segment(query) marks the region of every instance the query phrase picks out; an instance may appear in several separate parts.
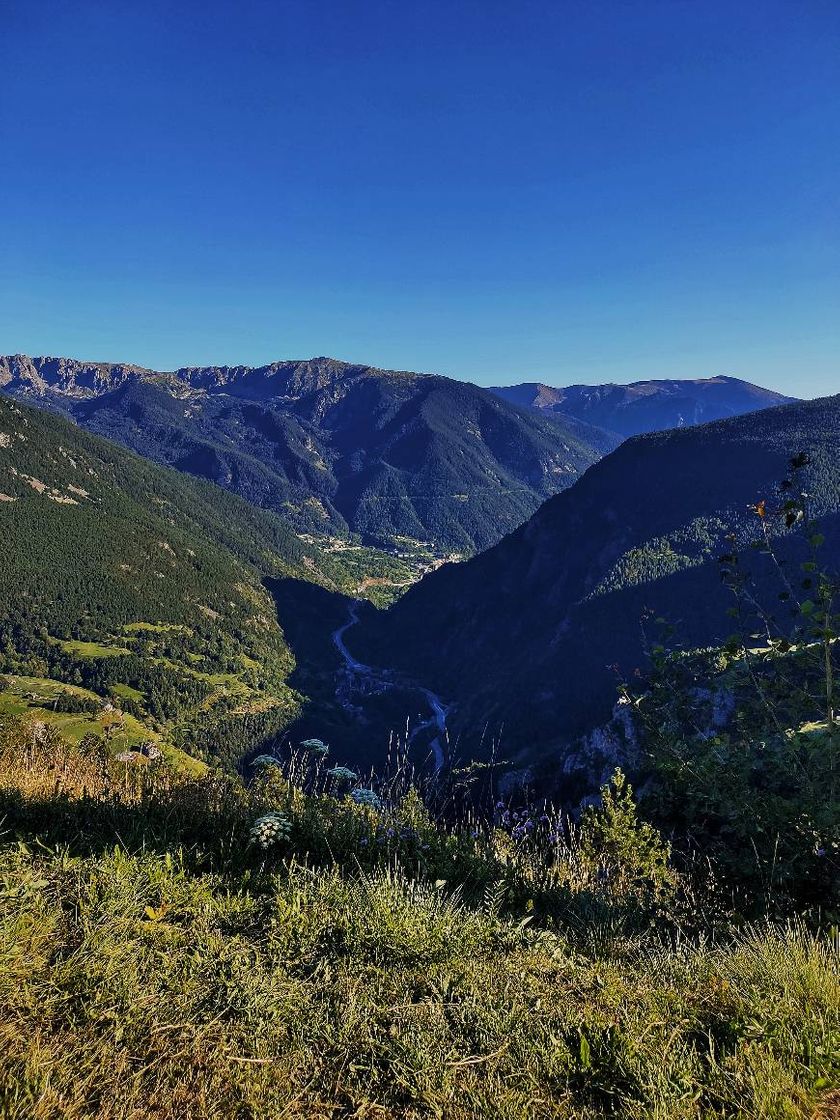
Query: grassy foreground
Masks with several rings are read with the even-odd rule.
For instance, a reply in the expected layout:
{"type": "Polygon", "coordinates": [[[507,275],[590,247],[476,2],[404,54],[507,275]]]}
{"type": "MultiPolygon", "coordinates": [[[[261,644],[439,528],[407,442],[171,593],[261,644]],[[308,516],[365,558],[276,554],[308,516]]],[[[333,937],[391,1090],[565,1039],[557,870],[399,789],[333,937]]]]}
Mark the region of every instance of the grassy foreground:
{"type": "Polygon", "coordinates": [[[131,769],[54,738],[39,751],[21,725],[7,719],[0,734],[0,1115],[17,1120],[180,1118],[559,1118],[836,1117],[840,1079],[840,996],[838,940],[791,924],[699,933],[643,825],[628,819],[623,872],[611,864],[617,849],[603,816],[575,842],[548,855],[497,830],[445,829],[426,815],[415,790],[393,788],[378,806],[340,794],[341,774],[314,783],[311,771],[295,784],[270,765],[248,791],[229,777],[176,775],[161,765],[131,769]],[[250,841],[254,821],[272,809],[284,823],[281,841],[265,849],[250,841]],[[632,866],[631,842],[646,855],[632,866]]]}

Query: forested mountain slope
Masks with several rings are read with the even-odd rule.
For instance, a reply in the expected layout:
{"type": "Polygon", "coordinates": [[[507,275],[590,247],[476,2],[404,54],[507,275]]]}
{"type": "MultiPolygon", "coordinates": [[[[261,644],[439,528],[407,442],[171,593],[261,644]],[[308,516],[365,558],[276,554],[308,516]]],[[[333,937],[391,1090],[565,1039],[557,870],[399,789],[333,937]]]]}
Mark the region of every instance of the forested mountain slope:
{"type": "Polygon", "coordinates": [[[259,368],[233,367],[185,368],[165,375],[133,366],[14,356],[0,359],[0,392],[69,414],[85,428],[118,441],[153,460],[211,480],[255,504],[278,512],[299,530],[317,534],[360,534],[365,541],[390,545],[407,539],[428,542],[439,552],[471,553],[489,546],[528,517],[545,498],[562,490],[619,440],[580,421],[522,410],[475,386],[435,376],[379,370],[323,358],[297,362],[279,362],[259,368]]]}
{"type": "Polygon", "coordinates": [[[626,384],[578,385],[556,388],[540,383],[525,383],[504,387],[495,387],[491,391],[509,402],[543,412],[581,420],[627,437],[648,432],[692,425],[744,414],[785,403],[794,399],[733,377],[717,376],[712,378],[649,380],[626,384]]]}
{"type": "Polygon", "coordinates": [[[196,755],[237,761],[244,749],[288,723],[297,711],[299,698],[285,683],[294,661],[277,620],[275,605],[262,586],[262,574],[292,575],[333,585],[334,561],[301,542],[282,520],[208,483],[160,467],[80,429],[64,418],[0,399],[0,673],[36,678],[52,677],[86,687],[148,721],[174,743],[196,755]]]}
{"type": "MultiPolygon", "coordinates": [[[[764,498],[771,505],[792,455],[804,450],[812,457],[804,475],[814,514],[826,520],[830,558],[840,557],[840,396],[772,409],[726,421],[630,439],[586,473],[572,488],[545,503],[531,520],[486,553],[460,565],[446,565],[410,591],[387,613],[367,619],[348,639],[353,654],[373,664],[393,665],[418,677],[457,705],[449,721],[450,732],[461,735],[464,755],[472,752],[475,736],[483,733],[485,746],[501,731],[503,743],[541,753],[606,719],[616,696],[617,673],[629,677],[644,661],[641,615],[648,609],[674,622],[680,639],[690,645],[720,641],[731,629],[731,593],[722,586],[717,557],[733,547],[726,534],[733,532],[739,547],[758,537],[761,528],[753,504],[764,498]]],[[[767,555],[749,551],[746,563],[774,600],[778,587],[767,555]]]]}

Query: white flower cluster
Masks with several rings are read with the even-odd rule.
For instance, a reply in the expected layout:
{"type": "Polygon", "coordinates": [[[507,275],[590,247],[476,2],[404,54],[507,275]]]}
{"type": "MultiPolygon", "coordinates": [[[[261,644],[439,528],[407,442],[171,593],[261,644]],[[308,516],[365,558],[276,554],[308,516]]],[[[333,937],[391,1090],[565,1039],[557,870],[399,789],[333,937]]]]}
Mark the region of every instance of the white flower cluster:
{"type": "Polygon", "coordinates": [[[268,766],[280,766],[280,762],[275,756],[267,754],[260,754],[253,759],[251,763],[252,767],[256,769],[268,766]]]}
{"type": "Polygon", "coordinates": [[[348,784],[352,784],[358,780],[358,776],[356,772],[345,766],[337,765],[326,772],[328,776],[339,782],[344,782],[348,784]]]}
{"type": "Polygon", "coordinates": [[[250,830],[251,841],[266,849],[272,845],[288,838],[291,830],[291,823],[282,813],[272,812],[257,819],[250,830]]]}
{"type": "Polygon", "coordinates": [[[321,756],[326,756],[329,751],[329,747],[322,740],[315,738],[303,740],[300,745],[303,749],[313,754],[321,756]]]}
{"type": "Polygon", "coordinates": [[[360,805],[368,807],[378,811],[382,809],[382,804],[380,798],[374,790],[369,788],[357,788],[352,791],[350,795],[353,801],[360,805]]]}

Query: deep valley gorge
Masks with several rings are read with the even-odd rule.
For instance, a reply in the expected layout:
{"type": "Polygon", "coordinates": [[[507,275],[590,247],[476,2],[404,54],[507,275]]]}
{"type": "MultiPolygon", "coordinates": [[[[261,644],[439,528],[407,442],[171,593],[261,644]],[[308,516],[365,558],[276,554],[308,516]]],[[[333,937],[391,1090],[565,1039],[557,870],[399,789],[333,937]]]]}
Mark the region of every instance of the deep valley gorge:
{"type": "Polygon", "coordinates": [[[580,775],[562,778],[583,737],[609,722],[618,683],[644,667],[639,621],[647,611],[673,619],[689,645],[724,639],[727,596],[716,575],[716,558],[732,531],[746,542],[758,529],[743,512],[775,487],[791,449],[806,449],[819,460],[818,512],[834,524],[840,504],[836,471],[839,411],[835,400],[798,404],[729,378],[610,387],[581,396],[578,386],[529,399],[527,391],[485,390],[432,376],[394,373],[323,359],[266,366],[191,368],[163,374],[132,366],[15,356],[0,359],[0,392],[4,395],[0,473],[10,572],[27,547],[55,556],[52,579],[79,562],[62,549],[83,549],[87,576],[114,607],[82,610],[69,584],[51,602],[42,581],[22,571],[6,609],[12,625],[34,614],[43,629],[39,652],[9,649],[6,667],[37,678],[36,663],[73,684],[94,684],[175,748],[234,765],[290,738],[320,735],[338,743],[354,765],[376,769],[396,741],[422,770],[491,758],[555,793],[579,791],[580,775]],[[200,550],[173,542],[183,532],[200,532],[213,580],[222,556],[243,573],[235,584],[255,605],[238,620],[223,588],[196,596],[192,569],[200,550]],[[117,561],[140,523],[124,503],[129,492],[144,525],[138,565],[117,561]],[[256,604],[267,586],[275,603],[277,627],[256,604]],[[207,723],[222,718],[226,747],[216,747],[207,723]],[[697,427],[685,422],[711,413],[729,417],[697,427]],[[92,551],[77,533],[86,524],[98,543],[92,551]],[[654,417],[671,432],[642,436],[654,417]],[[126,445],[145,458],[135,459],[101,437],[126,445]],[[110,518],[122,544],[106,544],[110,518]],[[74,480],[82,474],[98,480],[85,491],[74,480]],[[608,401],[613,412],[593,411],[593,400],[608,401]],[[166,665],[166,689],[153,683],[166,665]],[[197,698],[184,706],[181,687],[197,698]],[[150,482],[163,497],[148,500],[150,482]]]}

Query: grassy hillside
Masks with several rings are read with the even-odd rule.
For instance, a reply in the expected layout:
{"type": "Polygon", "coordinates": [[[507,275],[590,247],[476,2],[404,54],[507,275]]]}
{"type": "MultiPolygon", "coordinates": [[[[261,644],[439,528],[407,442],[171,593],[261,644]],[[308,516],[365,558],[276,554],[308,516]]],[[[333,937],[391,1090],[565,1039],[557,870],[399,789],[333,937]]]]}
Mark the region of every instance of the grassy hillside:
{"type": "Polygon", "coordinates": [[[327,552],[298,538],[280,518],[210,484],[162,469],[53,415],[0,399],[0,566],[5,594],[0,598],[0,673],[39,679],[54,678],[92,691],[141,721],[149,732],[199,758],[220,758],[232,765],[246,749],[285,726],[299,710],[300,697],[285,683],[294,661],[277,620],[275,604],[263,588],[262,575],[293,575],[364,595],[368,579],[380,595],[409,580],[420,561],[365,552],[327,552]]]}
{"type": "Polygon", "coordinates": [[[131,756],[132,763],[144,764],[149,746],[174,769],[193,774],[202,774],[206,768],[205,764],[172,746],[163,736],[149,725],[119,707],[120,701],[127,699],[143,702],[143,693],[120,683],[111,687],[110,700],[85,689],[50,679],[18,676],[1,676],[0,681],[0,717],[25,717],[35,736],[43,734],[43,728],[54,728],[71,746],[93,739],[102,742],[113,756],[131,756]]]}
{"type": "Polygon", "coordinates": [[[271,765],[248,791],[232,779],[178,777],[157,766],[122,776],[100,755],[51,740],[32,747],[25,724],[0,724],[0,945],[0,1112],[11,1120],[115,1120],[129,1117],[200,1118],[374,1116],[404,1120],[443,1115],[454,1120],[595,1120],[611,1116],[689,1120],[716,1117],[783,1120],[833,1115],[840,1086],[840,989],[836,940],[798,925],[733,926],[709,893],[701,901],[670,865],[667,848],[625,802],[618,816],[606,804],[562,842],[542,828],[521,840],[501,819],[496,827],[435,824],[405,781],[380,788],[377,804],[358,804],[319,761],[296,761],[294,783],[271,765]],[[266,813],[278,822],[275,842],[264,847],[266,813]]]}

